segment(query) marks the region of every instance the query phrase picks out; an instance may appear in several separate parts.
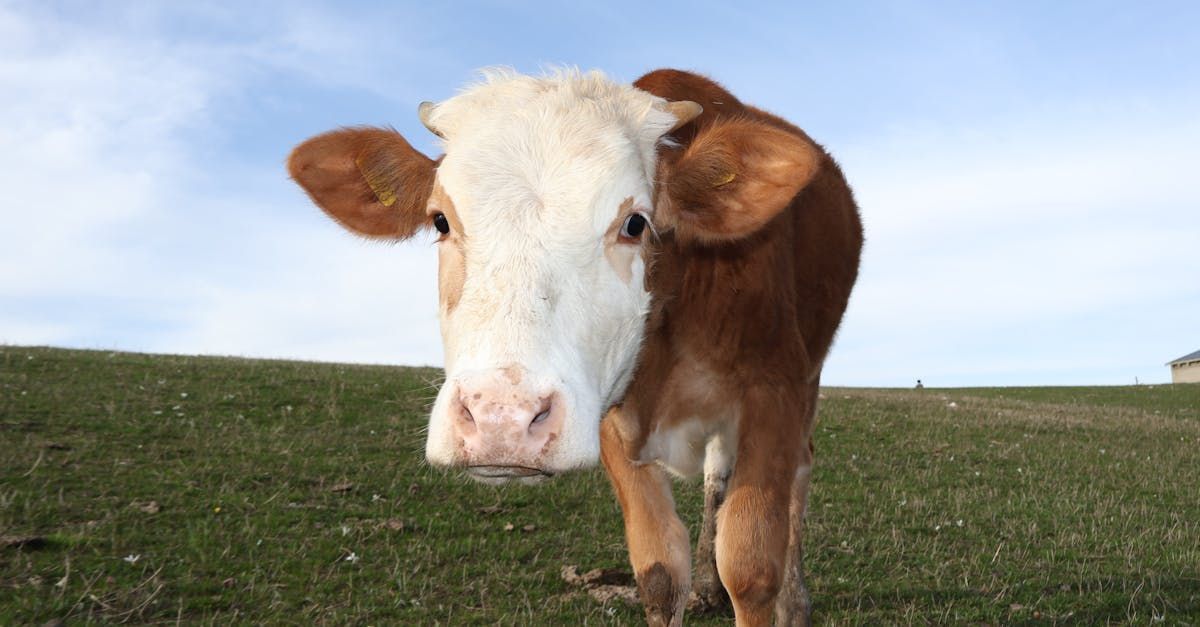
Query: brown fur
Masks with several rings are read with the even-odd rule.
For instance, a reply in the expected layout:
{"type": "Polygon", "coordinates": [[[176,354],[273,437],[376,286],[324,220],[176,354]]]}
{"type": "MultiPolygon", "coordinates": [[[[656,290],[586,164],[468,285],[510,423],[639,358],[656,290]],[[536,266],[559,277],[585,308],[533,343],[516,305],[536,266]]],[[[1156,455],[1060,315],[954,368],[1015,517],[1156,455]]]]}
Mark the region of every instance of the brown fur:
{"type": "Polygon", "coordinates": [[[664,220],[674,223],[677,239],[716,243],[738,239],[756,231],[777,214],[815,174],[819,165],[819,154],[810,142],[801,137],[750,118],[734,117],[716,120],[688,146],[671,166],[660,170],[660,210],[666,213],[664,220]]]}
{"type": "MultiPolygon", "coordinates": [[[[744,105],[718,85],[700,76],[662,69],[642,77],[635,85],[670,100],[694,100],[706,108],[702,115],[673,134],[680,147],[661,150],[656,222],[664,233],[652,254],[648,279],[654,300],[638,368],[619,412],[609,413],[602,447],[607,469],[622,503],[633,564],[646,562],[639,552],[661,553],[663,547],[632,538],[654,538],[654,531],[640,526],[677,518],[663,497],[656,497],[657,516],[639,511],[651,501],[629,497],[639,489],[626,472],[613,472],[609,458],[638,459],[650,433],[688,419],[731,420],[723,405],[733,405],[738,426],[737,459],[716,523],[715,552],[720,579],[731,597],[739,625],[768,624],[781,596],[779,621],[807,622],[807,603],[797,616],[798,591],[779,595],[782,584],[800,585],[798,522],[803,517],[800,485],[793,485],[798,467],[812,464],[810,443],[819,373],[855,283],[863,235],[853,196],[834,160],[800,130],[772,115],[744,105]],[[701,369],[715,378],[704,398],[678,383],[681,374],[701,369]],[[736,177],[725,183],[729,169],[736,177]]],[[[671,570],[673,581],[689,579],[687,568],[671,570]]]]}
{"type": "Polygon", "coordinates": [[[688,595],[689,542],[687,531],[677,514],[670,488],[670,480],[663,469],[653,464],[640,464],[625,456],[617,428],[622,422],[619,408],[613,408],[601,426],[601,459],[612,482],[622,510],[625,522],[626,539],[648,624],[681,625],[683,609],[688,595]]]}
{"type": "Polygon", "coordinates": [[[785,558],[783,578],[779,595],[776,600],[775,607],[776,623],[782,625],[797,622],[806,622],[810,620],[811,610],[810,597],[804,580],[803,569],[803,520],[810,480],[810,469],[803,469],[794,480],[791,504],[789,509],[788,548],[785,558]]]}
{"type": "Polygon", "coordinates": [[[390,129],[359,127],[333,131],[311,138],[293,150],[287,164],[290,175],[327,214],[349,230],[368,237],[405,240],[426,224],[425,208],[431,193],[436,163],[411,147],[401,135],[390,129]]]}

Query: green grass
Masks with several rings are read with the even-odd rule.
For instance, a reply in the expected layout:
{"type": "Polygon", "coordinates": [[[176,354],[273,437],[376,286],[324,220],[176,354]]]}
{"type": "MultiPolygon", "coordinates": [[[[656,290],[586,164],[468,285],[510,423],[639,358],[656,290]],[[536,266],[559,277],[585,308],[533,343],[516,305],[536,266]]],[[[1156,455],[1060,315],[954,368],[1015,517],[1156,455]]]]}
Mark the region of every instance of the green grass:
{"type": "Polygon", "coordinates": [[[1089,387],[1019,387],[997,388],[962,388],[955,390],[956,393],[985,398],[1021,400],[1044,404],[1053,404],[1079,406],[1103,406],[1107,408],[1124,408],[1135,414],[1150,413],[1171,417],[1200,420],[1200,385],[1183,385],[1157,384],[1153,385],[1089,387]]]}
{"type": "MultiPolygon", "coordinates": [[[[112,622],[435,624],[637,624],[641,610],[616,602],[604,606],[562,582],[560,568],[626,567],[619,510],[602,472],[584,472],[533,488],[492,488],[428,468],[421,462],[425,411],[440,375],[434,370],[0,347],[0,572],[0,624],[40,623],[49,620],[112,622]]],[[[818,623],[1200,623],[1200,384],[1120,388],[1025,388],[938,390],[825,389],[821,409],[806,561],[818,623]]],[[[701,493],[694,483],[677,485],[680,510],[696,532],[701,493]]],[[[689,624],[728,624],[727,616],[689,617],[689,624]]]]}

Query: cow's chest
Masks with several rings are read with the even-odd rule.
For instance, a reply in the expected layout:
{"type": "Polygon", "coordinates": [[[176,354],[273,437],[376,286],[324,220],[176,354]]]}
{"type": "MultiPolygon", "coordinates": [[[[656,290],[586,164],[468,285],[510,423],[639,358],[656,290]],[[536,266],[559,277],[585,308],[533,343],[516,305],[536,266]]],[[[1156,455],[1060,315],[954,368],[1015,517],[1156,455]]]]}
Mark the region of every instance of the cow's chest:
{"type": "Polygon", "coordinates": [[[679,477],[694,477],[704,468],[707,444],[715,437],[721,436],[725,442],[736,442],[736,423],[732,420],[705,420],[695,418],[667,427],[660,427],[651,432],[639,456],[639,461],[645,463],[656,463],[679,477]]]}
{"type": "Polygon", "coordinates": [[[659,428],[651,433],[642,449],[639,461],[646,463],[657,463],[676,475],[687,477],[695,475],[703,467],[705,446],[711,434],[711,425],[694,419],[668,428],[659,428]]]}
{"type": "Polygon", "coordinates": [[[637,457],[641,463],[657,463],[678,476],[689,477],[699,473],[704,465],[707,445],[714,437],[721,436],[726,443],[736,442],[738,408],[718,376],[695,361],[690,360],[675,368],[662,387],[656,413],[650,422],[647,437],[637,457]]]}

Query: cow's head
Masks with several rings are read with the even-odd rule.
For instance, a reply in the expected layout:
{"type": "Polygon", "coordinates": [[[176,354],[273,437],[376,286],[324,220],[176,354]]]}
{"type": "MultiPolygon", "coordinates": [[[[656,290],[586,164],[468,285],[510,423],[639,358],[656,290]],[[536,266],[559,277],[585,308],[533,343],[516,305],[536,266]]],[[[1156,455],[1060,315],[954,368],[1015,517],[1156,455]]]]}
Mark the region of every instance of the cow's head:
{"type": "Polygon", "coordinates": [[[566,72],[542,79],[500,72],[442,104],[422,103],[419,118],[443,140],[445,155],[436,162],[416,151],[394,130],[352,127],[317,136],[298,146],[288,160],[291,175],[326,213],[349,230],[368,237],[401,240],[426,227],[438,235],[440,314],[446,376],[430,417],[426,454],[432,464],[466,467],[475,478],[498,482],[517,477],[529,481],[596,462],[599,451],[599,423],[604,412],[621,398],[633,373],[651,300],[646,278],[647,262],[659,233],[674,229],[681,240],[707,245],[746,236],[774,217],[813,175],[818,155],[810,144],[778,128],[743,119],[711,123],[685,148],[674,149],[663,138],[701,113],[700,103],[668,101],[601,75],[566,72]],[[674,150],[668,165],[659,161],[659,150],[674,150]]]}

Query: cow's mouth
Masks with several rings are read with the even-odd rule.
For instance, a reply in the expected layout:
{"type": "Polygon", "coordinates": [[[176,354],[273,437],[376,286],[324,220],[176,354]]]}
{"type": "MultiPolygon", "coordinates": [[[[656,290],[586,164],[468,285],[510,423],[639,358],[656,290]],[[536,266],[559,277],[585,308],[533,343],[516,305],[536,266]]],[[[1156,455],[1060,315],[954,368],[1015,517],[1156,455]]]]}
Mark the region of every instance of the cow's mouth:
{"type": "Polygon", "coordinates": [[[537,468],[515,465],[510,466],[504,465],[478,465],[469,467],[465,470],[471,477],[485,483],[494,484],[506,483],[511,480],[518,480],[522,483],[536,483],[551,477],[552,473],[537,468]]]}

